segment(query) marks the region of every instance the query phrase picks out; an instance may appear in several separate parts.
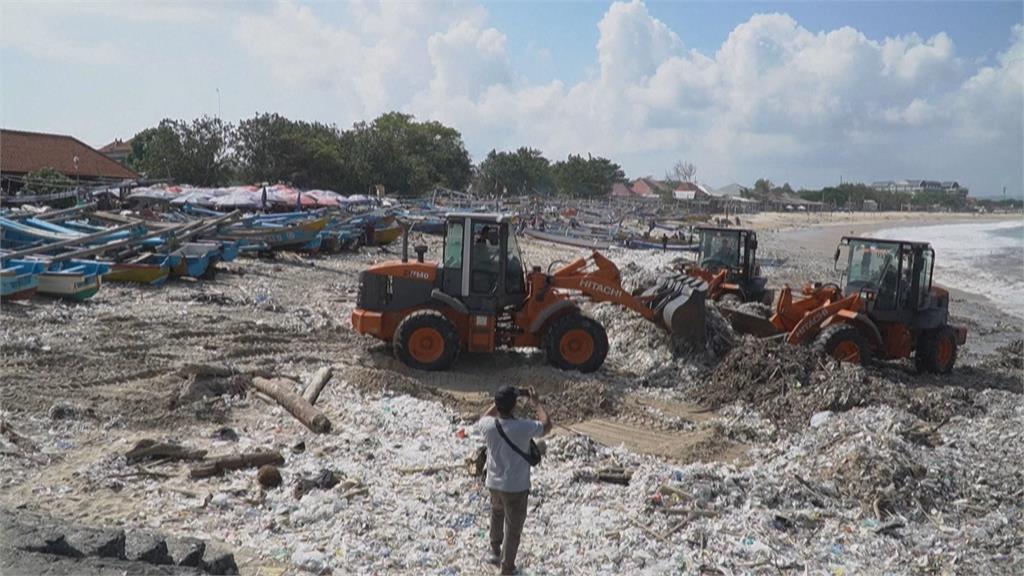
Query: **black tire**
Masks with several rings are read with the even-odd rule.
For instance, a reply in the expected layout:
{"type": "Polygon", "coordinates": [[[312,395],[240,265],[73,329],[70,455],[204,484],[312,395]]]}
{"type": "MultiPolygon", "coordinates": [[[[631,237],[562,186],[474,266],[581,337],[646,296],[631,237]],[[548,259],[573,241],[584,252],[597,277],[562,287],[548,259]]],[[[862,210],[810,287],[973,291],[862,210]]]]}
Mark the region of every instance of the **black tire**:
{"type": "MultiPolygon", "coordinates": [[[[557,318],[551,322],[545,331],[542,345],[545,352],[548,363],[557,368],[564,370],[574,370],[584,373],[594,372],[600,368],[606,358],[609,348],[606,331],[600,323],[590,318],[577,313],[570,313],[557,318]],[[578,330],[585,332],[590,340],[589,354],[585,356],[573,357],[569,341],[563,348],[563,340],[568,337],[573,338],[570,333],[578,330]]],[[[579,353],[586,354],[586,345],[579,353]]],[[[583,336],[577,333],[576,336],[583,336]]]]}
{"type": "Polygon", "coordinates": [[[393,346],[396,357],[406,365],[421,370],[438,371],[447,369],[453,364],[460,352],[460,337],[456,326],[440,312],[433,310],[421,310],[410,314],[399,323],[393,338],[393,346]],[[413,337],[421,330],[433,331],[438,335],[431,339],[430,335],[413,337]],[[423,348],[424,341],[431,345],[427,348],[423,348]],[[439,342],[442,348],[435,348],[439,342]],[[426,351],[430,353],[424,358],[426,351]]]}
{"type": "Polygon", "coordinates": [[[718,301],[719,305],[726,308],[733,309],[737,309],[743,302],[741,296],[737,294],[733,293],[729,293],[720,297],[718,301]]]}
{"type": "Polygon", "coordinates": [[[958,345],[955,331],[947,326],[922,332],[918,340],[915,355],[915,366],[920,373],[947,374],[951,372],[956,362],[958,351],[958,345]]]}
{"type": "Polygon", "coordinates": [[[867,340],[856,327],[845,324],[837,324],[825,328],[817,337],[814,342],[813,347],[816,353],[831,357],[842,362],[851,362],[863,365],[871,359],[871,351],[867,340]],[[852,346],[856,346],[856,352],[850,351],[852,346]],[[856,354],[856,359],[850,357],[850,354],[856,354]]]}

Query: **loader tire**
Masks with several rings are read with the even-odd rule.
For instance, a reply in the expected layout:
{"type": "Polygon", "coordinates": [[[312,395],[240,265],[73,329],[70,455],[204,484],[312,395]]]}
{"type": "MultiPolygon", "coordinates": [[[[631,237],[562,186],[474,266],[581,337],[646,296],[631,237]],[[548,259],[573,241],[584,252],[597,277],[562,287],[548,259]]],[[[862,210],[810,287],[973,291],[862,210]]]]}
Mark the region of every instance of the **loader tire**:
{"type": "Polygon", "coordinates": [[[866,339],[857,328],[846,324],[837,324],[824,329],[814,341],[814,349],[817,353],[829,356],[840,362],[848,362],[858,364],[864,364],[868,362],[871,355],[871,351],[866,339]]]}
{"type": "Polygon", "coordinates": [[[743,302],[742,297],[738,294],[732,293],[722,295],[718,301],[720,306],[730,309],[738,309],[743,302]]]}
{"type": "Polygon", "coordinates": [[[958,350],[957,338],[953,329],[947,326],[923,332],[918,341],[915,354],[915,366],[920,373],[947,374],[951,372],[956,362],[958,350]]]}
{"type": "Polygon", "coordinates": [[[606,331],[600,323],[590,318],[577,313],[564,315],[552,321],[551,325],[545,330],[543,345],[548,363],[557,368],[564,370],[574,370],[584,373],[594,372],[600,368],[606,358],[609,348],[606,331]]]}
{"type": "Polygon", "coordinates": [[[435,310],[421,310],[410,314],[401,321],[396,329],[393,341],[393,346],[396,357],[406,365],[420,370],[435,371],[444,370],[450,367],[458,356],[460,349],[460,340],[457,328],[447,317],[435,310]]]}

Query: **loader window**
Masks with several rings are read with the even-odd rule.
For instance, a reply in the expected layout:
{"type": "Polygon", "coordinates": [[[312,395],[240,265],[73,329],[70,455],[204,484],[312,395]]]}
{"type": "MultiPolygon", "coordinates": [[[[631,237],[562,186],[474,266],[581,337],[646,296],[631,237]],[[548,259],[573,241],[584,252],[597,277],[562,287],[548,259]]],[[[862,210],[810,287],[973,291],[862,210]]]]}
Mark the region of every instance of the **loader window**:
{"type": "Polygon", "coordinates": [[[876,290],[878,299],[876,307],[880,309],[891,309],[895,306],[899,281],[900,256],[898,244],[876,243],[865,241],[850,241],[849,274],[848,285],[857,290],[865,288],[876,290]]]}
{"type": "Polygon", "coordinates": [[[492,222],[474,222],[472,227],[471,266],[471,281],[470,288],[471,292],[490,294],[496,287],[500,269],[499,225],[492,222]]]}
{"type": "Polygon", "coordinates": [[[923,309],[927,307],[929,303],[929,297],[932,279],[932,272],[934,255],[934,251],[930,249],[924,249],[921,254],[922,261],[920,270],[918,274],[918,294],[917,303],[918,309],[923,309]]]}
{"type": "Polygon", "coordinates": [[[463,222],[450,222],[447,229],[445,241],[444,254],[444,267],[451,269],[462,269],[463,247],[463,222]]]}
{"type": "Polygon", "coordinates": [[[706,230],[701,233],[700,244],[700,266],[707,268],[734,268],[739,266],[739,249],[738,234],[734,232],[706,230]]]}
{"type": "Polygon", "coordinates": [[[507,255],[506,288],[508,293],[513,294],[525,293],[525,277],[522,256],[516,238],[515,234],[510,231],[507,242],[507,255]]]}

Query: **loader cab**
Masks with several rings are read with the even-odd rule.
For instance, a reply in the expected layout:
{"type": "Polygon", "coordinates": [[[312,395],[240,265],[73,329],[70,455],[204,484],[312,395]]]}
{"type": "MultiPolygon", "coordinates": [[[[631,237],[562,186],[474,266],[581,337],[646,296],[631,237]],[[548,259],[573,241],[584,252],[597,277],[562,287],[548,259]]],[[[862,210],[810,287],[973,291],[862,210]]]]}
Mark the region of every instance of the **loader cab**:
{"type": "Polygon", "coordinates": [[[707,227],[702,227],[697,229],[699,234],[699,250],[698,263],[703,268],[716,271],[726,267],[729,271],[730,279],[740,278],[745,279],[756,276],[756,261],[757,239],[756,233],[752,230],[727,228],[707,227]]]}
{"type": "Polygon", "coordinates": [[[913,323],[914,319],[936,308],[932,295],[932,278],[934,263],[934,251],[928,243],[866,238],[844,237],[836,249],[836,265],[844,247],[848,253],[846,269],[843,273],[846,278],[844,293],[848,296],[859,292],[865,300],[869,313],[880,320],[913,323]]]}
{"type": "Polygon", "coordinates": [[[453,213],[447,215],[442,266],[442,288],[445,293],[462,301],[471,312],[492,315],[510,306],[519,307],[526,299],[525,268],[515,235],[510,233],[514,219],[511,215],[479,213],[453,213]]]}

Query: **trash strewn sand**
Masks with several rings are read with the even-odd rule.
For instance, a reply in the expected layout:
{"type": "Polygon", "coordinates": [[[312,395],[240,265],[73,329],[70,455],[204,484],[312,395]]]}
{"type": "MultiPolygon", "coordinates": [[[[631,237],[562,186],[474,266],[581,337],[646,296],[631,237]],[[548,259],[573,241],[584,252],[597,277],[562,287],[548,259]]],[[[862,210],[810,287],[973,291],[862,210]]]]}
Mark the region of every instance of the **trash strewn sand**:
{"type": "MultiPolygon", "coordinates": [[[[981,301],[954,299],[952,313],[972,326],[964,364],[951,378],[917,375],[908,362],[859,368],[835,365],[793,349],[736,339],[730,352],[680,356],[661,328],[607,305],[588,305],[584,311],[605,322],[612,348],[604,368],[586,376],[546,367],[542,353],[521,351],[462,357],[454,370],[441,374],[415,372],[401,365],[384,345],[354,334],[348,326],[358,271],[388,254],[374,249],[326,258],[286,257],[230,263],[214,282],[174,283],[159,291],[109,285],[90,303],[74,305],[42,301],[2,306],[1,416],[14,435],[0,434],[0,507],[23,506],[69,522],[139,528],[224,542],[236,549],[242,573],[299,567],[315,573],[489,574],[481,559],[486,548],[487,491],[462,465],[479,444],[471,425],[498,384],[535,385],[547,399],[558,423],[661,455],[602,445],[582,434],[559,427],[536,474],[520,562],[529,574],[783,573],[787,572],[1017,574],[1024,572],[1024,536],[1020,530],[1024,455],[1020,324],[981,301]],[[187,462],[128,464],[122,455],[142,437],[173,441],[217,455],[241,450],[276,449],[285,454],[281,488],[263,489],[254,469],[190,481],[187,462]],[[322,365],[333,365],[335,375],[317,403],[332,421],[334,433],[314,436],[280,408],[235,392],[241,378],[279,374],[304,383],[322,365]],[[299,478],[314,478],[327,469],[340,481],[333,489],[310,489],[297,500],[293,488],[299,478]],[[606,466],[631,470],[628,486],[579,480],[606,466]],[[196,373],[196,365],[223,365],[230,373],[196,373]],[[658,443],[678,443],[680,450],[656,450],[658,443]]],[[[825,276],[832,265],[799,243],[786,244],[786,233],[764,233],[760,243],[772,285],[825,276]]],[[[611,250],[629,284],[670,263],[675,255],[611,250]]],[[[525,240],[526,260],[543,266],[579,251],[525,240]]]]}

